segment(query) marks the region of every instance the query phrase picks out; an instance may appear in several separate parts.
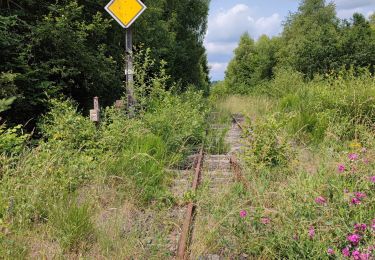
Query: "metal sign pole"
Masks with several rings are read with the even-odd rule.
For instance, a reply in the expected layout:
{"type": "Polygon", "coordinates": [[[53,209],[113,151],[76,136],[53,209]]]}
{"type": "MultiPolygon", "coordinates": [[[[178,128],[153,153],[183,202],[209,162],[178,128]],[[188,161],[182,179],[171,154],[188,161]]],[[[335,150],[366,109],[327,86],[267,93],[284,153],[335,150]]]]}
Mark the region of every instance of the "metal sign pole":
{"type": "Polygon", "coordinates": [[[126,59],[125,71],[126,83],[127,105],[128,110],[132,116],[133,112],[134,114],[134,106],[136,103],[136,101],[134,93],[134,79],[133,58],[133,49],[132,28],[127,28],[126,30],[125,37],[126,59]]]}

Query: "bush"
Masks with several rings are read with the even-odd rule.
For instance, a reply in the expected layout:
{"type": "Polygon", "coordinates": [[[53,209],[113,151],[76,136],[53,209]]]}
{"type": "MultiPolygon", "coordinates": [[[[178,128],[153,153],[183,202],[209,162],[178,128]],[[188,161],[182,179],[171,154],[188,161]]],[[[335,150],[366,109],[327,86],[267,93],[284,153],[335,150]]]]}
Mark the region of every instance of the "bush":
{"type": "Polygon", "coordinates": [[[29,139],[30,135],[28,134],[24,134],[22,128],[22,126],[20,125],[6,129],[4,128],[7,127],[3,124],[4,125],[0,125],[0,154],[12,155],[16,155],[22,152],[26,144],[26,141],[29,139]]]}
{"type": "Polygon", "coordinates": [[[281,117],[280,114],[275,114],[252,122],[248,122],[245,126],[245,135],[246,144],[243,157],[247,164],[254,168],[261,169],[265,167],[284,167],[288,165],[290,161],[294,156],[291,144],[289,141],[288,137],[283,130],[283,128],[286,124],[286,120],[281,117]]]}

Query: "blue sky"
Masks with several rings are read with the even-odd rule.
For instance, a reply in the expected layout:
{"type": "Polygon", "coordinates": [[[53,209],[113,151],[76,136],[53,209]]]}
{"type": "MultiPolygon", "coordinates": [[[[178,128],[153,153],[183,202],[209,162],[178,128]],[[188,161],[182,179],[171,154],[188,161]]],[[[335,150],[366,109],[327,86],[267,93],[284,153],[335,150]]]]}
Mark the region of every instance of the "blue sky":
{"type": "MultiPolygon", "coordinates": [[[[208,22],[208,29],[205,41],[205,45],[207,50],[209,63],[211,70],[210,76],[212,80],[220,80],[224,78],[224,74],[227,65],[233,56],[233,51],[236,47],[239,39],[242,34],[247,31],[253,38],[257,39],[260,35],[265,34],[272,36],[279,34],[282,29],[282,22],[290,11],[295,12],[298,8],[299,0],[211,0],[210,12],[208,22]]],[[[375,11],[375,0],[334,0],[337,7],[337,13],[340,18],[350,18],[354,12],[360,12],[367,16],[375,11]]]]}

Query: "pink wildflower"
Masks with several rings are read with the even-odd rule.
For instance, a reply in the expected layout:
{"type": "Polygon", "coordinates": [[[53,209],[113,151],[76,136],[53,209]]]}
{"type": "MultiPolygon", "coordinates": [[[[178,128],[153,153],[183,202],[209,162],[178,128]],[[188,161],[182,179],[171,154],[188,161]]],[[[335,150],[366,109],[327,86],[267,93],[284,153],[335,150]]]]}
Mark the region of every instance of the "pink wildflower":
{"type": "Polygon", "coordinates": [[[358,245],[361,239],[361,236],[357,234],[350,234],[347,238],[348,241],[352,243],[351,244],[355,246],[358,245]]]}
{"type": "Polygon", "coordinates": [[[343,173],[346,169],[345,165],[343,164],[339,164],[338,167],[338,171],[339,173],[343,173]]]}
{"type": "Polygon", "coordinates": [[[343,256],[346,257],[350,257],[350,252],[348,247],[347,247],[343,249],[342,252],[343,256]]]}
{"type": "Polygon", "coordinates": [[[247,215],[247,211],[245,210],[241,210],[240,212],[240,216],[241,218],[245,218],[247,215]]]}
{"type": "Polygon", "coordinates": [[[355,223],[354,228],[356,232],[361,232],[362,230],[362,232],[366,230],[367,229],[367,225],[365,224],[356,224],[355,223]]]}
{"type": "Polygon", "coordinates": [[[308,234],[309,234],[310,239],[313,239],[315,235],[315,230],[313,226],[310,226],[308,234]]]}
{"type": "Polygon", "coordinates": [[[324,197],[320,196],[316,198],[315,201],[316,203],[322,205],[326,204],[326,199],[324,197]]]}
{"type": "Polygon", "coordinates": [[[370,182],[374,183],[375,185],[375,176],[371,176],[373,177],[370,177],[370,182]]]}
{"type": "Polygon", "coordinates": [[[357,199],[361,199],[366,198],[366,194],[361,192],[357,192],[356,191],[355,196],[357,199]]]}
{"type": "Polygon", "coordinates": [[[354,260],[360,260],[360,252],[357,250],[356,250],[352,252],[352,256],[354,260]]]}
{"type": "Polygon", "coordinates": [[[357,198],[352,198],[351,201],[352,206],[353,205],[357,205],[361,204],[361,200],[357,198]]]}
{"type": "Polygon", "coordinates": [[[360,260],[369,260],[371,255],[368,253],[361,253],[360,256],[360,260]]]}
{"type": "Polygon", "coordinates": [[[329,255],[334,255],[335,253],[335,252],[332,248],[328,248],[327,253],[329,255]]]}
{"type": "Polygon", "coordinates": [[[359,157],[358,154],[353,153],[348,155],[349,160],[354,161],[358,160],[359,157]]]}
{"type": "Polygon", "coordinates": [[[268,218],[261,218],[261,223],[265,225],[266,225],[270,224],[271,220],[268,218]]]}

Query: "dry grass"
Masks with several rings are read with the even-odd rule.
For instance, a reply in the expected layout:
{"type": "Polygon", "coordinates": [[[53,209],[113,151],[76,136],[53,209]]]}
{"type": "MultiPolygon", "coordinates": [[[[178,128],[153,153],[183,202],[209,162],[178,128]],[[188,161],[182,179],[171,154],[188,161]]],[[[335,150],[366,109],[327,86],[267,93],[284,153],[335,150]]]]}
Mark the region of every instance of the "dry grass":
{"type": "Polygon", "coordinates": [[[218,108],[223,110],[228,111],[232,114],[242,114],[248,117],[253,119],[270,112],[275,109],[275,101],[267,97],[237,96],[229,96],[223,100],[218,104],[218,108]]]}

